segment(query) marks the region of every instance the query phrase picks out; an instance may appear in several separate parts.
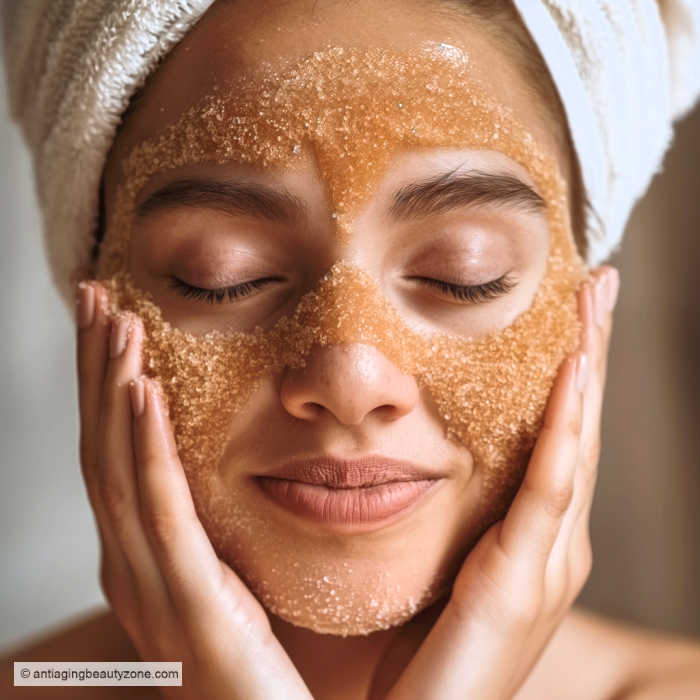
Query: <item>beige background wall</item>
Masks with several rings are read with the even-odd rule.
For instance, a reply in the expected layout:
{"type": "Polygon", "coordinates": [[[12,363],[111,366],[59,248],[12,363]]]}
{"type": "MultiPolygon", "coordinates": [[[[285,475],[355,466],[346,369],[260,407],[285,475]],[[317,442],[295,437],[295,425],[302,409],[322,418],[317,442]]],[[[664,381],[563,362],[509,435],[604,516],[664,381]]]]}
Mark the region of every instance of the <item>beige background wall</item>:
{"type": "MultiPolygon", "coordinates": [[[[698,362],[700,347],[700,109],[681,125],[663,175],[657,178],[646,200],[638,207],[628,229],[624,252],[609,261],[620,268],[622,283],[610,359],[599,483],[592,524],[595,566],[581,601],[597,610],[657,627],[700,635],[700,411],[698,362]]],[[[80,475],[77,453],[78,427],[73,328],[50,283],[44,260],[28,159],[14,128],[8,123],[4,103],[4,86],[0,85],[0,387],[0,647],[6,648],[103,600],[97,582],[98,557],[97,540],[80,475]]]]}
{"type": "Polygon", "coordinates": [[[700,635],[700,108],[678,125],[674,145],[667,155],[663,173],[657,176],[644,200],[639,203],[629,223],[621,252],[607,261],[620,269],[621,285],[611,346],[603,423],[603,447],[591,530],[595,557],[593,573],[579,600],[592,608],[651,625],[700,635]]]}

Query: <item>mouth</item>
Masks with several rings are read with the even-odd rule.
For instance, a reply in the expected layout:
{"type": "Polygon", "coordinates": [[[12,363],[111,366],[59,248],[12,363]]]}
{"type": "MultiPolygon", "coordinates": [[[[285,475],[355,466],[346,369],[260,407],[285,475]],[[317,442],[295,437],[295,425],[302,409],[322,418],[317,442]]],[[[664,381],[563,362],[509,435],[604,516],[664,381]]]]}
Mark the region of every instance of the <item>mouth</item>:
{"type": "Polygon", "coordinates": [[[358,459],[346,460],[329,457],[321,457],[290,462],[279,469],[255,478],[262,491],[278,505],[297,516],[319,523],[340,532],[365,532],[387,526],[414,509],[446,476],[410,463],[381,456],[372,455],[358,459]]]}

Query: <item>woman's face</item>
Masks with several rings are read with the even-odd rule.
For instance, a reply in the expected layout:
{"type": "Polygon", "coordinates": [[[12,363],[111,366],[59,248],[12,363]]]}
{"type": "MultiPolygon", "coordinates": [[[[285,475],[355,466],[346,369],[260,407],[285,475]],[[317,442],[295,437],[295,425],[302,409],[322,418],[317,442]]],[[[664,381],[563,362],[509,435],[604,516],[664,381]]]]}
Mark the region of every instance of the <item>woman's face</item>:
{"type": "Polygon", "coordinates": [[[216,3],[158,69],[120,131],[105,170],[107,228],[97,274],[111,280],[118,304],[142,314],[149,339],[144,350],[149,368],[165,384],[182,459],[202,521],[219,554],[233,566],[272,613],[321,633],[360,634],[400,624],[446,592],[465,554],[486,525],[502,513],[522,473],[557,366],[578,338],[574,293],[583,275],[568,221],[566,160],[516,68],[472,22],[418,2],[258,2],[216,3]],[[349,474],[361,482],[398,478],[386,468],[390,459],[425,473],[400,486],[356,489],[309,486],[270,477],[290,462],[305,462],[311,474],[331,476],[318,457],[357,461],[366,469],[349,474]],[[377,520],[389,497],[392,490],[396,512],[377,520]]]}

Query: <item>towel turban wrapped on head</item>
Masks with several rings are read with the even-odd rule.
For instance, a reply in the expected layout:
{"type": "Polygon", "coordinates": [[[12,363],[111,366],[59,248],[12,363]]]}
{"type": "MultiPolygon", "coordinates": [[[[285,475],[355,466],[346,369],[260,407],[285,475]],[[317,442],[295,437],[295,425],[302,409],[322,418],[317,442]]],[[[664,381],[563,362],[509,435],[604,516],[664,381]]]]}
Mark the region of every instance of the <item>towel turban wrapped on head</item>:
{"type": "MultiPolygon", "coordinates": [[[[71,310],[74,285],[89,263],[98,217],[99,187],[105,160],[130,99],[165,55],[199,19],[214,0],[23,0],[2,3],[3,44],[11,115],[19,124],[33,158],[37,193],[42,212],[47,253],[54,282],[71,310]]],[[[700,90],[700,0],[512,0],[545,60],[564,107],[592,213],[586,223],[589,267],[598,265],[618,247],[632,206],[644,193],[661,164],[672,137],[672,122],[691,109],[700,90]]]]}

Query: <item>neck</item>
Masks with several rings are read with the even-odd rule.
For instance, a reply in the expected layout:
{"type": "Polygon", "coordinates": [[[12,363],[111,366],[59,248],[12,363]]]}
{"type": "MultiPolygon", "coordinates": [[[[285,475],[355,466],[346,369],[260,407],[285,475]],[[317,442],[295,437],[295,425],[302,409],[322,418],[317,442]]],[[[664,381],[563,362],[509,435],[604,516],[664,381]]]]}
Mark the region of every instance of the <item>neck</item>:
{"type": "Polygon", "coordinates": [[[439,616],[448,600],[447,595],[401,626],[364,635],[344,637],[326,634],[319,634],[311,630],[293,625],[268,612],[272,629],[314,697],[318,699],[349,700],[383,697],[411,659],[439,616]]]}

